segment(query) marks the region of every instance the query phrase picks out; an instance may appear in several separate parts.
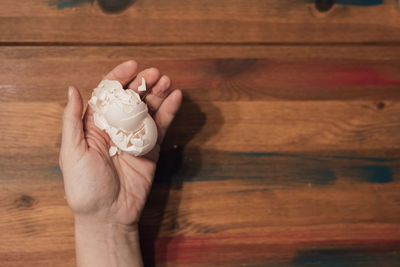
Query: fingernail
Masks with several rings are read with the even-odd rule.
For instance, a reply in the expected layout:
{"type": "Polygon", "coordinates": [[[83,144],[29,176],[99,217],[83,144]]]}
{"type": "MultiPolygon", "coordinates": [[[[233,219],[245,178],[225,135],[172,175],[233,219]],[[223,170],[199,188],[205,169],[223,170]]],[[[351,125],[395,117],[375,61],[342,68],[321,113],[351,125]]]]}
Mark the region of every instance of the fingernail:
{"type": "Polygon", "coordinates": [[[70,100],[72,96],[73,92],[73,88],[70,86],[68,89],[68,100],[70,100]]]}

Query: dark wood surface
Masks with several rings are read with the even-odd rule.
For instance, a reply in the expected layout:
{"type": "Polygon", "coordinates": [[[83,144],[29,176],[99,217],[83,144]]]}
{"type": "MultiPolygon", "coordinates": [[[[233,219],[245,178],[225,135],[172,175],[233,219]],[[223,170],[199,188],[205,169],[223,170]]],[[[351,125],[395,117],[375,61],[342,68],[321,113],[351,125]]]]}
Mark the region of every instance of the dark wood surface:
{"type": "MultiPolygon", "coordinates": [[[[218,0],[186,1],[178,0],[160,1],[138,0],[133,2],[129,8],[117,14],[109,14],[104,12],[97,3],[91,0],[21,0],[17,3],[13,0],[2,0],[0,12],[0,42],[35,42],[94,43],[161,43],[165,44],[184,43],[282,43],[286,42],[303,43],[315,42],[319,43],[334,42],[344,43],[361,42],[400,42],[400,11],[397,0],[388,0],[377,6],[356,6],[335,4],[329,11],[321,12],[316,8],[315,1],[309,0],[300,1],[294,0],[249,0],[245,1],[231,0],[218,0]]],[[[363,2],[381,2],[383,1],[366,0],[363,2]]]]}
{"type": "Polygon", "coordinates": [[[92,90],[111,67],[127,59],[136,59],[141,67],[156,66],[173,79],[173,87],[183,89],[184,103],[169,132],[163,148],[154,184],[141,220],[141,240],[145,261],[148,266],[311,266],[397,266],[400,261],[400,104],[400,81],[399,8],[394,0],[375,6],[334,5],[329,12],[318,12],[311,1],[146,1],[137,1],[120,14],[106,14],[94,3],[30,1],[20,5],[8,0],[0,3],[0,266],[72,266],[74,262],[73,218],[64,198],[62,177],[57,163],[61,137],[61,116],[66,100],[66,88],[70,83],[79,87],[86,103],[92,90]]]}

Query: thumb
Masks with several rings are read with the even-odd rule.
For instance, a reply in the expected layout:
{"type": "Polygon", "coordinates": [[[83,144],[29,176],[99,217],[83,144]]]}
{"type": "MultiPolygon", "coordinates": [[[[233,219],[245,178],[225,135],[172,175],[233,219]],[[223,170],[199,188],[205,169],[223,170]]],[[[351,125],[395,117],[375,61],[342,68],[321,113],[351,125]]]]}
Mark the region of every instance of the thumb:
{"type": "Polygon", "coordinates": [[[82,121],[83,103],[82,98],[78,90],[74,87],[70,86],[68,90],[68,102],[64,110],[63,119],[62,139],[61,152],[67,152],[70,156],[73,151],[79,150],[82,153],[85,147],[83,125],[82,121]]]}

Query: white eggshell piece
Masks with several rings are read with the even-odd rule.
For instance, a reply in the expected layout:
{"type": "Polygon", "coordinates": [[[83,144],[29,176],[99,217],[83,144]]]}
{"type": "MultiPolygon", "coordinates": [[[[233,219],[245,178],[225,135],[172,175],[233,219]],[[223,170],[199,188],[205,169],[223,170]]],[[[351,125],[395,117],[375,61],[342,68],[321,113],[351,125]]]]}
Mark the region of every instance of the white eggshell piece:
{"type": "Polygon", "coordinates": [[[93,114],[95,125],[102,130],[104,130],[108,127],[108,123],[107,122],[104,118],[104,117],[99,115],[98,113],[95,113],[93,114]]]}
{"type": "Polygon", "coordinates": [[[113,155],[117,154],[118,150],[118,148],[114,146],[111,146],[109,150],[109,153],[110,157],[115,156],[113,155]]]}
{"type": "MultiPolygon", "coordinates": [[[[145,154],[152,150],[157,141],[157,128],[153,119],[148,113],[147,105],[141,101],[140,96],[132,90],[124,90],[121,84],[118,81],[104,80],[93,91],[92,96],[88,103],[94,111],[94,122],[96,126],[102,130],[105,130],[117,147],[112,146],[109,151],[110,157],[121,151],[124,151],[133,155],[138,156],[145,154]]],[[[142,84],[140,87],[145,90],[145,81],[142,77],[142,84]]]]}
{"type": "Polygon", "coordinates": [[[124,150],[125,151],[136,156],[146,154],[152,150],[155,145],[157,141],[158,134],[157,132],[157,128],[155,123],[151,116],[148,114],[145,120],[143,121],[145,134],[139,138],[144,142],[140,142],[140,147],[138,142],[135,141],[137,145],[133,145],[124,150]]]}
{"type": "Polygon", "coordinates": [[[141,80],[141,84],[138,88],[138,92],[139,91],[141,92],[146,91],[146,85],[145,80],[142,76],[141,80]]]}

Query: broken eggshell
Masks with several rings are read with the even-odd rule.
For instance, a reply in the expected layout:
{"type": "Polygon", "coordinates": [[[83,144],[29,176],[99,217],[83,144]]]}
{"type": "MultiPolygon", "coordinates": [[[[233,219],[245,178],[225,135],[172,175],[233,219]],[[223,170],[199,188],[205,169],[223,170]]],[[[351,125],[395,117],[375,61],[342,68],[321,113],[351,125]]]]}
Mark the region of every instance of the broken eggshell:
{"type": "MultiPolygon", "coordinates": [[[[109,151],[110,156],[113,156],[122,150],[135,156],[144,155],[152,150],[157,140],[157,128],[154,121],[148,112],[147,105],[142,101],[137,93],[130,89],[124,89],[120,82],[112,80],[103,80],[93,91],[92,96],[88,103],[93,110],[94,124],[102,130],[105,130],[117,147],[112,146],[109,151]]],[[[142,88],[145,83],[144,79],[142,79],[142,88]]]]}

